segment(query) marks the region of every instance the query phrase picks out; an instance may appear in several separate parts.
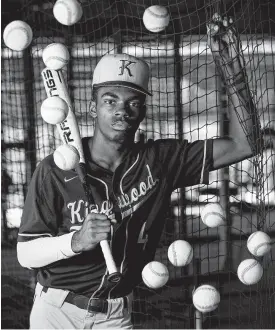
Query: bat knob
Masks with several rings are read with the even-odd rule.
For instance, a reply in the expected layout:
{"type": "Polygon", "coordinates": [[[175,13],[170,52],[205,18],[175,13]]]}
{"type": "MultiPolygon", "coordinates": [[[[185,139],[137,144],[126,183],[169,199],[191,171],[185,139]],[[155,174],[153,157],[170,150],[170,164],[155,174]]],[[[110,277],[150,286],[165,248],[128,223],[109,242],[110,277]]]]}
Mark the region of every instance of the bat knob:
{"type": "Polygon", "coordinates": [[[109,274],[107,278],[110,283],[116,283],[120,282],[120,281],[122,278],[122,274],[119,272],[115,272],[111,274],[109,274]]]}

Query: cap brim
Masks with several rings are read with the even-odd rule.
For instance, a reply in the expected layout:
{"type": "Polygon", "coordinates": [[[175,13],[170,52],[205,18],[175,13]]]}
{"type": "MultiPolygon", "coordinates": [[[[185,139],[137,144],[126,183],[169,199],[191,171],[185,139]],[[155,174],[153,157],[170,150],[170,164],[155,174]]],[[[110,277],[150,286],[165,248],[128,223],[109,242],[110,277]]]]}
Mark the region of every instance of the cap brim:
{"type": "Polygon", "coordinates": [[[95,84],[91,87],[95,88],[107,86],[128,87],[126,88],[128,88],[142,93],[147,95],[152,96],[152,94],[146,90],[141,87],[129,82],[115,81],[107,81],[107,82],[96,84],[95,84]]]}

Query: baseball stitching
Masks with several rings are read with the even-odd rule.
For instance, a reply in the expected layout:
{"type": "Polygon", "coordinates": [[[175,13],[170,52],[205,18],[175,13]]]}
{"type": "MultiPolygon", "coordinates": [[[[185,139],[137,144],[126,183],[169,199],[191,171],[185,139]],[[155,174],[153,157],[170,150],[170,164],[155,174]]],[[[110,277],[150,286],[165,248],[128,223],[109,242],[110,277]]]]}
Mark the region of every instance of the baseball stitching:
{"type": "Polygon", "coordinates": [[[63,58],[56,56],[52,56],[48,58],[46,58],[48,59],[44,62],[47,63],[50,61],[54,59],[59,61],[65,64],[69,63],[68,62],[68,60],[64,60],[63,58]]]}
{"type": "Polygon", "coordinates": [[[149,264],[149,268],[154,274],[159,276],[164,277],[168,275],[167,273],[159,273],[152,268],[153,267],[152,264],[153,263],[149,264]]]}
{"type": "MultiPolygon", "coordinates": [[[[195,293],[194,291],[194,294],[199,291],[204,290],[202,291],[207,290],[214,292],[215,294],[217,291],[215,289],[207,287],[205,287],[201,288],[196,289],[195,293]]],[[[204,306],[196,304],[194,305],[197,306],[202,309],[209,309],[209,308],[218,306],[219,303],[215,303],[217,304],[207,305],[209,306],[204,306]]]]}
{"type": "Polygon", "coordinates": [[[249,238],[248,239],[247,243],[251,241],[251,239],[255,236],[256,232],[252,234],[251,234],[249,238]]]}
{"type": "Polygon", "coordinates": [[[256,256],[258,256],[258,253],[257,253],[259,249],[260,248],[262,248],[260,247],[267,245],[265,246],[269,246],[269,244],[267,243],[262,243],[260,244],[256,247],[255,247],[253,251],[256,256]]]}
{"type": "Polygon", "coordinates": [[[61,1],[59,0],[57,4],[57,5],[59,4],[63,4],[67,9],[68,14],[68,18],[67,23],[71,24],[72,22],[72,13],[69,6],[63,1],[61,1]]]}
{"type": "Polygon", "coordinates": [[[258,263],[255,259],[254,262],[250,265],[245,268],[242,272],[241,274],[241,278],[242,278],[244,283],[246,284],[250,284],[249,283],[245,281],[244,276],[246,272],[258,264],[258,263]]]}
{"type": "Polygon", "coordinates": [[[155,17],[160,18],[166,18],[168,15],[168,13],[164,14],[158,14],[154,12],[149,8],[146,10],[152,15],[155,17]]]}
{"type": "Polygon", "coordinates": [[[57,43],[53,43],[51,44],[46,46],[46,49],[45,47],[44,52],[48,49],[53,48],[51,47],[56,47],[57,45],[57,43]]]}

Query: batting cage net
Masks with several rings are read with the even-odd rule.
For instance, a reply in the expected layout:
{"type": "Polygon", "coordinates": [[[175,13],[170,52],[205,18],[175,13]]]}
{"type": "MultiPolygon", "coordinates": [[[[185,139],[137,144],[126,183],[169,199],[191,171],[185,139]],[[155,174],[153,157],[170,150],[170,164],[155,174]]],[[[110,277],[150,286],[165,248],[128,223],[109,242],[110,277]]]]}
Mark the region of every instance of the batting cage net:
{"type": "Polygon", "coordinates": [[[142,283],[135,289],[132,319],[136,328],[275,328],[275,251],[274,247],[263,257],[255,258],[247,249],[247,240],[250,234],[256,231],[262,231],[269,235],[274,243],[275,233],[275,193],[274,189],[275,153],[274,33],[275,29],[272,13],[275,9],[273,0],[198,0],[194,1],[154,0],[80,0],[83,11],[80,21],[70,26],[60,24],[52,14],[55,1],[35,0],[10,0],[2,3],[2,31],[12,20],[22,20],[28,23],[33,31],[33,38],[29,47],[23,51],[12,51],[2,42],[2,136],[2,209],[2,328],[27,328],[36,280],[35,271],[22,268],[16,259],[16,240],[28,185],[35,168],[42,159],[51,153],[62,143],[55,125],[49,125],[42,119],[40,110],[42,102],[47,98],[40,71],[45,68],[42,58],[43,48],[52,43],[62,43],[68,48],[70,55],[69,63],[62,70],[68,85],[75,113],[82,137],[91,136],[95,127],[90,112],[92,72],[100,59],[104,54],[125,53],[143,58],[151,67],[150,90],[153,95],[146,100],[147,112],[136,136],[137,141],[142,139],[177,138],[192,141],[208,139],[227,135],[230,128],[228,109],[231,105],[207,44],[206,24],[215,12],[232,17],[242,43],[240,51],[244,57],[247,76],[247,84],[256,106],[264,139],[256,145],[257,156],[220,170],[211,172],[209,185],[199,185],[173,191],[164,231],[154,259],[166,265],[169,271],[169,280],[163,288],[153,289],[142,283]],[[207,313],[196,312],[192,299],[193,290],[202,284],[214,285],[220,293],[221,300],[217,310],[207,313]],[[144,27],[143,16],[145,9],[153,5],[161,5],[168,10],[170,20],[168,26],[160,32],[151,32],[144,27]],[[191,262],[183,267],[174,267],[168,259],[167,252],[171,242],[179,239],[188,241],[192,245],[194,254],[191,262]],[[257,284],[245,285],[238,278],[237,269],[242,260],[256,258],[263,268],[263,276],[257,284]],[[219,203],[226,212],[226,222],[219,227],[211,228],[202,222],[201,213],[203,207],[211,203],[219,203]]]}

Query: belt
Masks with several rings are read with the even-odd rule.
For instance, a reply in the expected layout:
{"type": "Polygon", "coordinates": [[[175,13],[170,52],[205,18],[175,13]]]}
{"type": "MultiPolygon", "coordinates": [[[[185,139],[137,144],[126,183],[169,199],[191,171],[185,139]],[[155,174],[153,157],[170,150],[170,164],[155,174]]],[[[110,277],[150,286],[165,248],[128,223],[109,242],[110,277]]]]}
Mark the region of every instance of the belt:
{"type": "MultiPolygon", "coordinates": [[[[109,303],[107,299],[95,298],[91,298],[81,295],[76,294],[72,292],[69,292],[64,302],[66,302],[74,305],[78,307],[79,308],[87,310],[90,312],[96,312],[107,313],[108,311],[108,305],[109,303]]],[[[127,308],[128,306],[128,300],[126,296],[124,296],[123,299],[123,308],[127,308]]],[[[43,287],[42,291],[46,293],[48,289],[47,287],[43,287]]]]}

